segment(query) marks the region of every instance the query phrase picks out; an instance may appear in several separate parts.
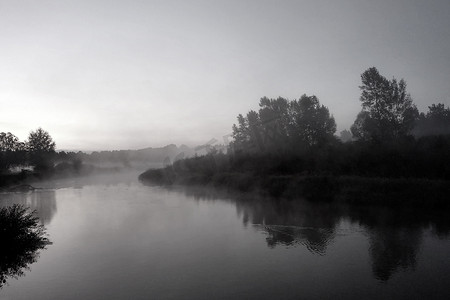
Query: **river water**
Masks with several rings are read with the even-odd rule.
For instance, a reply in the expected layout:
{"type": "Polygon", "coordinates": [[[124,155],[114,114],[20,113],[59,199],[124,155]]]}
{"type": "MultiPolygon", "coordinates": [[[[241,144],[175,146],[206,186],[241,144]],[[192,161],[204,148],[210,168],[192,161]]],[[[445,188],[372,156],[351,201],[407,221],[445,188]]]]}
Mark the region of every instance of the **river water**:
{"type": "Polygon", "coordinates": [[[373,207],[353,207],[329,203],[314,204],[303,200],[287,202],[258,199],[248,195],[231,195],[212,190],[175,188],[171,190],[143,185],[137,181],[137,173],[124,176],[100,176],[89,178],[71,179],[35,184],[43,189],[25,193],[0,193],[0,207],[20,202],[36,210],[41,222],[45,225],[51,244],[41,251],[35,262],[23,269],[23,276],[8,279],[0,290],[0,299],[424,299],[450,299],[450,223],[447,212],[425,213],[407,209],[397,210],[373,207]]]}

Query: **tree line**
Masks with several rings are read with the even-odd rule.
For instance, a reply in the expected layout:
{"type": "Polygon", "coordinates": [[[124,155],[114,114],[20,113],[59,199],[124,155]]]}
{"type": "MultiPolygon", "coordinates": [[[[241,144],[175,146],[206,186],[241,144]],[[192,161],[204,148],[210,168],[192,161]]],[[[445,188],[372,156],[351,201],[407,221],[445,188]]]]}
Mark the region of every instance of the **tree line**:
{"type": "Polygon", "coordinates": [[[248,112],[246,116],[238,115],[238,125],[234,124],[232,128],[234,141],[232,143],[233,149],[237,151],[266,152],[270,152],[277,151],[286,152],[292,149],[313,146],[321,146],[326,144],[333,140],[336,129],[336,124],[334,118],[330,114],[327,107],[320,105],[318,98],[315,96],[308,96],[304,95],[298,100],[288,101],[287,99],[280,97],[276,99],[262,98],[259,104],[260,108],[259,112],[253,111],[248,112]]]}
{"type": "MultiPolygon", "coordinates": [[[[237,123],[232,126],[234,140],[231,144],[230,150],[235,152],[258,153],[298,153],[311,148],[316,148],[336,144],[337,140],[336,131],[336,123],[328,108],[321,104],[316,96],[303,95],[297,100],[290,101],[284,98],[270,99],[265,97],[260,100],[258,112],[251,110],[246,115],[238,114],[237,123]]],[[[352,140],[366,142],[373,144],[389,144],[412,137],[420,137],[434,135],[450,135],[450,108],[441,103],[431,105],[427,113],[420,113],[406,89],[406,83],[404,79],[398,80],[394,78],[390,80],[380,74],[376,67],[371,67],[361,75],[360,98],[362,109],[350,129],[341,132],[341,140],[346,141],[352,140]]]]}
{"type": "Polygon", "coordinates": [[[55,147],[55,143],[49,133],[41,128],[29,133],[28,139],[24,141],[20,141],[18,137],[9,132],[0,132],[0,175],[3,173],[7,174],[16,173],[21,170],[33,169],[37,175],[51,175],[64,176],[73,174],[78,175],[86,175],[94,171],[103,172],[116,171],[123,168],[129,168],[150,165],[162,164],[166,160],[170,161],[177,158],[180,154],[188,156],[194,155],[194,149],[188,147],[184,145],[178,147],[173,144],[157,148],[148,148],[136,150],[128,150],[94,151],[89,153],[80,151],[76,152],[72,151],[56,151],[55,147]]]}
{"type": "MultiPolygon", "coordinates": [[[[226,159],[215,157],[228,170],[240,172],[244,169],[252,171],[259,170],[261,174],[314,173],[326,172],[334,174],[389,177],[407,176],[441,178],[450,178],[450,108],[441,103],[431,105],[428,112],[420,113],[406,89],[406,80],[388,79],[380,74],[376,68],[372,66],[361,75],[361,110],[350,129],[342,131],[339,139],[336,135],[336,121],[327,107],[321,104],[316,96],[303,95],[298,99],[290,100],[280,97],[276,99],[264,98],[260,99],[258,111],[250,111],[246,115],[238,114],[237,123],[232,126],[232,141],[229,146],[229,155],[226,159]]],[[[83,161],[120,161],[127,167],[131,160],[138,161],[161,158],[168,153],[177,154],[178,149],[166,148],[145,149],[134,151],[106,151],[88,154],[80,152],[55,152],[55,143],[47,131],[39,128],[30,133],[27,140],[22,142],[12,133],[0,132],[0,172],[4,172],[15,166],[32,166],[39,171],[51,170],[56,162],[61,162],[59,168],[80,170],[83,161]]],[[[209,161],[196,159],[191,162],[184,160],[173,166],[192,173],[197,167],[212,175],[218,163],[210,165],[209,161]]]]}
{"type": "Polygon", "coordinates": [[[30,165],[35,167],[35,169],[44,170],[52,166],[51,158],[55,152],[56,145],[49,133],[41,128],[30,132],[27,140],[22,142],[13,134],[9,132],[0,132],[0,171],[6,171],[15,166],[23,166],[30,165]]]}
{"type": "Polygon", "coordinates": [[[350,129],[342,131],[340,138],[336,135],[336,122],[328,108],[320,103],[317,97],[304,95],[298,99],[290,100],[281,97],[274,99],[265,98],[260,99],[258,112],[253,110],[237,116],[237,123],[232,126],[232,141],[229,146],[227,154],[212,152],[208,156],[190,158],[177,161],[171,166],[163,170],[149,171],[141,175],[142,180],[156,181],[169,184],[174,182],[203,184],[210,183],[241,188],[245,190],[253,186],[268,188],[281,192],[285,190],[284,180],[291,183],[293,176],[308,178],[312,176],[321,176],[327,178],[342,176],[354,176],[360,178],[407,178],[450,179],[450,108],[440,103],[431,105],[427,113],[420,113],[406,89],[405,80],[387,79],[374,67],[366,70],[361,76],[361,110],[350,129]]]}

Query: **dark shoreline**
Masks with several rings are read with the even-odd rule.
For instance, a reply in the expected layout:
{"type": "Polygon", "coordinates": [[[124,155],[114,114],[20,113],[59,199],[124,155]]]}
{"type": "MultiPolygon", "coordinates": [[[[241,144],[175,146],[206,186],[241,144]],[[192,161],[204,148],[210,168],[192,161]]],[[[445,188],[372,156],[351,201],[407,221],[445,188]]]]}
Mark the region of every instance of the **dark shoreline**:
{"type": "Polygon", "coordinates": [[[15,190],[10,190],[18,186],[26,185],[33,181],[38,180],[41,176],[40,174],[32,172],[19,172],[21,173],[7,174],[0,174],[0,191],[13,191],[15,190]]]}
{"type": "Polygon", "coordinates": [[[49,180],[71,178],[79,178],[99,174],[108,174],[122,172],[125,169],[117,167],[96,167],[89,165],[83,165],[84,167],[79,170],[66,169],[60,170],[51,169],[39,172],[35,171],[24,171],[17,173],[10,173],[0,174],[0,192],[21,192],[34,190],[33,184],[45,180],[49,180]]]}
{"type": "Polygon", "coordinates": [[[141,174],[138,179],[143,183],[149,185],[172,186],[198,186],[211,187],[243,193],[253,193],[277,199],[293,200],[303,198],[311,201],[324,202],[334,201],[352,204],[357,204],[424,207],[432,209],[450,208],[450,181],[446,180],[415,178],[387,178],[352,176],[318,175],[293,174],[287,175],[255,175],[251,173],[230,173],[226,172],[209,175],[199,174],[176,174],[170,166],[162,169],[151,169],[141,174]]]}

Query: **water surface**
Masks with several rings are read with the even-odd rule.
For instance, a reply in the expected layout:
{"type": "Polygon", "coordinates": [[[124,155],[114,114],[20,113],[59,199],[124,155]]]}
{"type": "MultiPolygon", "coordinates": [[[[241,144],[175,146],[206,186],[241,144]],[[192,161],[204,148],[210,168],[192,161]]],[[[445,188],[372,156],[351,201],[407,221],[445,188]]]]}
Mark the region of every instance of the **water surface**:
{"type": "Polygon", "coordinates": [[[24,277],[10,278],[0,291],[0,299],[334,299],[338,298],[359,299],[417,298],[450,299],[450,265],[448,255],[450,251],[450,225],[445,212],[423,213],[408,209],[396,210],[384,208],[351,207],[330,203],[313,204],[306,201],[283,202],[258,199],[248,195],[227,195],[213,190],[199,189],[168,189],[144,186],[137,181],[137,173],[126,176],[98,176],[95,182],[86,179],[71,179],[38,184],[45,189],[27,193],[0,193],[0,206],[22,203],[36,210],[41,222],[46,226],[52,245],[41,251],[37,261],[24,270],[24,277]]]}

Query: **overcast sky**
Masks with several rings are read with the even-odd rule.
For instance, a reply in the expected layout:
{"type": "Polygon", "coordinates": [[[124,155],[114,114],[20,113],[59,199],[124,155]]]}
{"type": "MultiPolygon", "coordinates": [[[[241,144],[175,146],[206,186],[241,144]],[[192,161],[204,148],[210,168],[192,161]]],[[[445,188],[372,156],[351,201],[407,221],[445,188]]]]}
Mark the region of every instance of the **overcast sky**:
{"type": "Polygon", "coordinates": [[[291,1],[212,1],[154,1],[72,0],[36,1],[0,0],[0,131],[11,132],[24,141],[31,130],[41,127],[51,134],[59,149],[86,150],[115,149],[132,149],[163,146],[170,143],[197,145],[230,133],[237,115],[258,108],[259,99],[264,96],[297,99],[303,94],[316,95],[335,117],[339,131],[350,127],[360,109],[359,94],[360,74],[373,65],[387,78],[405,78],[408,90],[420,111],[425,111],[430,104],[439,102],[450,105],[450,0],[413,0],[371,1],[367,0],[291,1]]]}

